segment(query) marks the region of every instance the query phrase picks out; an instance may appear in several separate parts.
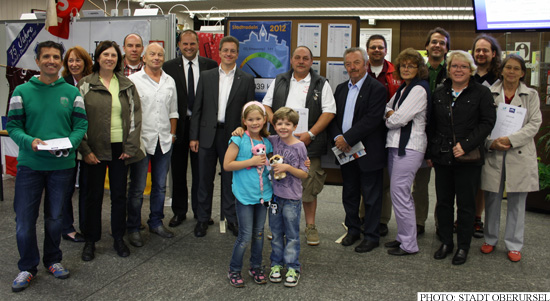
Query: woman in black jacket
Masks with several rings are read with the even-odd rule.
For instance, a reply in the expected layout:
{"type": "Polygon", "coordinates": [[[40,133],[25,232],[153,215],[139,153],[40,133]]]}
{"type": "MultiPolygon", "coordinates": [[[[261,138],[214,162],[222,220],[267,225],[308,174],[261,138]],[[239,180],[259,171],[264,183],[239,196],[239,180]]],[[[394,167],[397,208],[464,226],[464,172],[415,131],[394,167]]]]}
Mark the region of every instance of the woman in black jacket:
{"type": "Polygon", "coordinates": [[[473,80],[476,68],[471,55],[463,51],[453,51],[447,60],[448,78],[441,87],[434,91],[431,117],[427,132],[429,141],[427,155],[429,164],[434,166],[436,177],[436,192],[437,198],[436,213],[438,225],[438,234],[442,244],[434,255],[434,259],[444,259],[449,254],[453,252],[454,245],[453,241],[454,201],[456,195],[457,209],[457,250],[452,260],[453,265],[459,265],[466,262],[471,240],[475,215],[475,195],[479,187],[481,167],[484,161],[483,144],[493,127],[496,119],[496,113],[492,96],[489,89],[473,80]],[[471,157],[475,152],[480,152],[476,160],[463,161],[467,157],[471,157]]]}

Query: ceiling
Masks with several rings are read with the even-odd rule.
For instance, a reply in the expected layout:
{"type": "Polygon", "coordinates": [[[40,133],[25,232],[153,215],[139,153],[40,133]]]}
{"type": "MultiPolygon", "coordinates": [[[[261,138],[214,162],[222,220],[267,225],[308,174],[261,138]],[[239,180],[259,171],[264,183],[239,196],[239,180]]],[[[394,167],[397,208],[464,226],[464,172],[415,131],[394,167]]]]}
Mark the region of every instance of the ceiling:
{"type": "Polygon", "coordinates": [[[148,5],[152,8],[160,7],[166,15],[171,9],[171,13],[192,13],[202,20],[208,19],[217,20],[227,16],[232,17],[270,17],[293,16],[358,16],[362,19],[389,20],[473,20],[472,0],[291,0],[169,0],[129,0],[137,3],[141,2],[148,5]]]}

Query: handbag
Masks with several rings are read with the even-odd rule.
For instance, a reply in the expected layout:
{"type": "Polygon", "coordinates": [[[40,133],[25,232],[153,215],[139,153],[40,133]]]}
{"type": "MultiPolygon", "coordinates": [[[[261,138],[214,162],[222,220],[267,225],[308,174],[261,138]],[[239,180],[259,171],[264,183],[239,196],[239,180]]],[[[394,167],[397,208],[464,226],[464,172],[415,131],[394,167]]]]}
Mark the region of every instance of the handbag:
{"type": "MultiPolygon", "coordinates": [[[[479,162],[481,159],[481,153],[479,147],[476,147],[476,148],[469,152],[459,157],[454,157],[455,161],[462,163],[468,163],[479,162]]],[[[450,107],[451,126],[453,135],[453,144],[456,146],[457,143],[456,140],[454,129],[453,113],[452,109],[453,105],[451,102],[450,107]]]]}

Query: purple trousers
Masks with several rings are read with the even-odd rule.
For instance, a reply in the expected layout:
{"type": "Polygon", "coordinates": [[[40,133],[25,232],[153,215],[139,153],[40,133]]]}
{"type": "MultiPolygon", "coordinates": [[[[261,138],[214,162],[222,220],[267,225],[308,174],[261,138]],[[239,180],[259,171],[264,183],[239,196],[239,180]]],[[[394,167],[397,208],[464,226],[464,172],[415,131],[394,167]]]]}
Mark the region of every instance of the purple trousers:
{"type": "Polygon", "coordinates": [[[388,171],[390,175],[390,191],[394,213],[398,228],[398,232],[396,238],[401,244],[400,248],[407,252],[412,253],[418,252],[415,210],[414,200],[411,193],[411,186],[417,171],[420,167],[424,158],[424,153],[408,149],[405,150],[406,154],[403,156],[398,156],[398,148],[388,148],[388,171]]]}

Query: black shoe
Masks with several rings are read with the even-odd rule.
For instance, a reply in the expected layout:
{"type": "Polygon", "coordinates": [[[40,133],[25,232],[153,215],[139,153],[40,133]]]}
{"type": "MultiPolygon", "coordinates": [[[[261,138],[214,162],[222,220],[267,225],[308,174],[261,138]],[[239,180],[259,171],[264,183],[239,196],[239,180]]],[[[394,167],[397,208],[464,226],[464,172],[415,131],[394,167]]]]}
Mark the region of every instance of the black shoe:
{"type": "Polygon", "coordinates": [[[454,247],[455,246],[451,245],[442,244],[439,249],[435,252],[434,257],[434,259],[440,260],[446,258],[448,254],[452,253],[454,247]]]}
{"type": "Polygon", "coordinates": [[[203,237],[206,235],[208,227],[208,223],[206,222],[197,222],[197,223],[194,229],[194,235],[197,237],[203,237]]]}
{"type": "Polygon", "coordinates": [[[388,233],[389,232],[387,224],[380,223],[379,226],[379,234],[381,237],[385,237],[388,233]]]}
{"type": "Polygon", "coordinates": [[[370,252],[371,251],[375,248],[379,246],[379,242],[367,241],[369,240],[365,239],[356,247],[355,248],[355,252],[362,253],[370,252]]]}
{"type": "Polygon", "coordinates": [[[95,251],[95,243],[93,242],[86,242],[84,247],[82,253],[81,257],[83,261],[90,261],[94,259],[95,257],[94,253],[95,251]]]}
{"type": "Polygon", "coordinates": [[[127,257],[130,255],[130,251],[123,239],[116,239],[114,242],[114,248],[119,256],[122,257],[127,257]]]}
{"type": "Polygon", "coordinates": [[[155,228],[150,228],[150,232],[153,233],[154,233],[164,238],[170,238],[174,237],[174,233],[168,230],[165,226],[161,224],[161,225],[155,228]]]}
{"type": "Polygon", "coordinates": [[[410,253],[405,251],[399,247],[391,249],[390,249],[386,252],[390,255],[400,256],[413,255],[414,255],[418,252],[410,253]]]}
{"type": "Polygon", "coordinates": [[[169,222],[169,227],[175,227],[179,226],[182,222],[186,220],[186,214],[180,215],[175,214],[169,222]]]}
{"type": "Polygon", "coordinates": [[[62,237],[64,240],[68,240],[74,242],[85,242],[85,239],[83,235],[77,232],[76,232],[73,238],[66,234],[63,234],[62,237]]]}
{"type": "Polygon", "coordinates": [[[360,239],[360,235],[352,235],[348,233],[342,240],[341,243],[342,246],[350,246],[354,244],[354,243],[360,239]]]}
{"type": "Polygon", "coordinates": [[[235,223],[227,223],[227,229],[233,232],[232,233],[232,234],[237,237],[238,235],[238,225],[235,223]]]}
{"type": "Polygon", "coordinates": [[[465,263],[467,259],[468,251],[469,250],[460,249],[459,248],[452,259],[452,264],[455,265],[461,265],[465,263]]]}
{"type": "Polygon", "coordinates": [[[401,244],[399,241],[393,240],[395,241],[388,242],[383,245],[387,248],[399,248],[401,244]]]}
{"type": "Polygon", "coordinates": [[[417,229],[417,236],[425,233],[425,226],[419,225],[418,224],[416,225],[417,229]]]}
{"type": "Polygon", "coordinates": [[[214,223],[213,219],[210,218],[208,222],[208,225],[214,225],[214,223]]]}
{"type": "Polygon", "coordinates": [[[135,247],[142,247],[144,244],[141,235],[139,231],[135,232],[133,232],[128,234],[128,239],[130,244],[135,247]]]}

